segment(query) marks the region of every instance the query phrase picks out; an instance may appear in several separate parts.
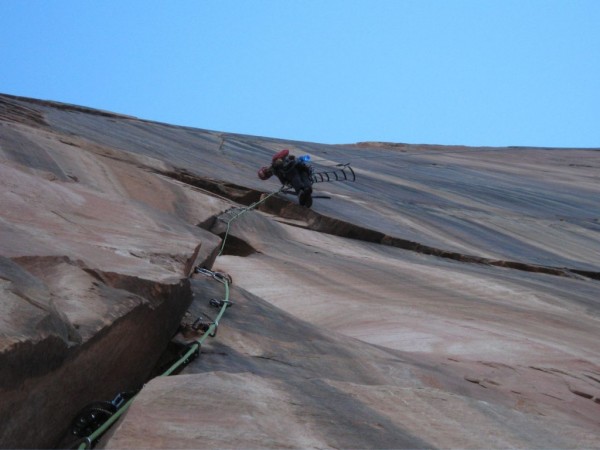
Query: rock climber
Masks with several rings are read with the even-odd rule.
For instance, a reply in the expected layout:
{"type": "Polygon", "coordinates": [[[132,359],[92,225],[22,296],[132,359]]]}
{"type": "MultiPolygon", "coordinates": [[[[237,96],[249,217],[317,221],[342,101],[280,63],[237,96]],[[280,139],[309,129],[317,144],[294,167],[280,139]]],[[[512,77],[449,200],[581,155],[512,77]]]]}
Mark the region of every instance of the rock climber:
{"type": "Polygon", "coordinates": [[[261,180],[268,180],[272,175],[276,175],[277,177],[284,186],[291,185],[298,196],[300,205],[310,208],[312,204],[312,194],[311,167],[306,163],[307,157],[303,157],[297,158],[290,153],[288,149],[284,149],[274,155],[270,166],[265,166],[258,170],[258,175],[261,180]]]}

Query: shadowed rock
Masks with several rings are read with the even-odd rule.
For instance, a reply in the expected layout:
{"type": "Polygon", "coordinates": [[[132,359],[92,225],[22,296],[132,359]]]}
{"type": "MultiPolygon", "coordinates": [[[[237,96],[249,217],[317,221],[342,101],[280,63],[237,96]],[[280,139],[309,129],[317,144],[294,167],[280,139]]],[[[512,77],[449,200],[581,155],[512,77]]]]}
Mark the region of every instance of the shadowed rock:
{"type": "Polygon", "coordinates": [[[323,447],[350,448],[553,448],[596,447],[600,436],[597,411],[600,397],[599,302],[600,198],[598,149],[476,148],[377,143],[333,146],[213,132],[152,122],[77,106],[0,95],[0,297],[0,445],[4,447],[47,447],[67,444],[68,425],[80,408],[95,400],[108,400],[123,390],[139,388],[168,354],[162,355],[182,319],[216,314],[207,301],[224,295],[222,285],[199,275],[189,278],[197,264],[227,271],[235,278],[234,307],[227,310],[216,337],[203,346],[203,354],[177,376],[151,380],[135,399],[130,409],[100,443],[107,448],[323,447]],[[316,171],[350,161],[357,175],[356,183],[323,183],[313,186],[318,197],[310,210],[297,206],[297,198],[281,193],[232,223],[223,254],[217,258],[229,213],[279,188],[276,181],[260,182],[255,171],[282,148],[311,155],[316,171]]]}
{"type": "Polygon", "coordinates": [[[161,352],[177,329],[181,317],[191,300],[188,277],[196,264],[211,264],[220,239],[195,225],[227,207],[215,198],[198,201],[204,194],[186,185],[154,175],[144,164],[163,164],[146,158],[130,158],[127,153],[89,143],[75,136],[68,137],[48,127],[41,110],[16,100],[2,98],[2,121],[0,125],[0,182],[2,186],[0,232],[1,284],[0,371],[0,444],[4,447],[52,447],[62,438],[78,410],[98,398],[112,398],[117,392],[138,387],[145,381],[161,352]]]}

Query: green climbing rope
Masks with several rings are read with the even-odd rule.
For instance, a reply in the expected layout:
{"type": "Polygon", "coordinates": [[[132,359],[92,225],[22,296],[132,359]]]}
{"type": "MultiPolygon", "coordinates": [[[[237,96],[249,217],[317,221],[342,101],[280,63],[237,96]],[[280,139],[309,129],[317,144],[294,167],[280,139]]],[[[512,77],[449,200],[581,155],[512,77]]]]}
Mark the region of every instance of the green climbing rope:
{"type": "MultiPolygon", "coordinates": [[[[209,336],[213,336],[223,315],[229,304],[229,282],[226,277],[216,277],[212,271],[214,278],[221,282],[225,285],[225,299],[216,318],[201,337],[193,343],[185,354],[160,376],[169,376],[198,351],[203,343],[209,336]]],[[[129,407],[133,402],[135,395],[125,403],[100,427],[82,441],[78,448],[80,450],[84,450],[92,447],[92,443],[105,433],[119,418],[129,407]]],[[[243,209],[227,221],[227,225],[226,230],[218,256],[222,254],[229,234],[231,223],[245,213],[254,209],[271,197],[281,192],[285,187],[284,185],[282,188],[267,195],[243,209]]]]}
{"type": "Polygon", "coordinates": [[[259,201],[255,202],[243,209],[234,216],[230,218],[227,222],[226,231],[222,243],[220,250],[217,256],[221,256],[225,246],[230,229],[230,226],[232,222],[245,213],[255,208],[264,202],[271,197],[281,192],[287,186],[284,186],[277,191],[272,192],[259,200],[259,201]]]}
{"type": "MultiPolygon", "coordinates": [[[[170,375],[195,353],[199,351],[200,347],[209,336],[214,336],[220,321],[223,315],[230,304],[229,297],[229,287],[230,281],[224,276],[215,276],[216,272],[212,272],[204,269],[204,273],[212,273],[213,277],[224,284],[225,288],[225,298],[222,303],[219,313],[215,319],[201,337],[192,344],[187,352],[168,369],[160,375],[161,377],[170,375]]],[[[135,395],[125,403],[101,426],[86,438],[79,444],[78,449],[81,450],[92,448],[92,443],[104,434],[121,416],[130,406],[135,398],[135,395]]]]}

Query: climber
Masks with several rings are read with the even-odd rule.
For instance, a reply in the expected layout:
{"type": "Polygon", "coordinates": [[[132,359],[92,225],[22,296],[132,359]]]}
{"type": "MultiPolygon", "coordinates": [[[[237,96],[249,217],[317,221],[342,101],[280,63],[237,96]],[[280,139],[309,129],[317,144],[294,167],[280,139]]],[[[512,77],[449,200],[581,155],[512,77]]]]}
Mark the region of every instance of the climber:
{"type": "Polygon", "coordinates": [[[312,204],[312,194],[311,167],[305,162],[309,160],[309,156],[304,156],[296,158],[286,148],[273,156],[271,165],[262,167],[258,172],[258,175],[261,180],[268,180],[272,175],[276,175],[280,182],[285,186],[291,185],[298,196],[300,205],[310,208],[312,204]]]}

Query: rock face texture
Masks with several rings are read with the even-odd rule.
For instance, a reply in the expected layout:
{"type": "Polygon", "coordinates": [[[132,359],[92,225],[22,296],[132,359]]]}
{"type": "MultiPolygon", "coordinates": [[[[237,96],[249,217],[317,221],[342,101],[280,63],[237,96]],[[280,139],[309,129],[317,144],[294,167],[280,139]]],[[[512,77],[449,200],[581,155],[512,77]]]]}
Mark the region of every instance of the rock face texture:
{"type": "Polygon", "coordinates": [[[173,126],[76,106],[0,95],[0,448],[63,447],[69,443],[69,425],[80,409],[95,400],[110,400],[119,392],[143,387],[126,412],[97,445],[106,448],[508,448],[599,448],[600,432],[600,149],[481,148],[375,143],[334,146],[230,134],[173,126]],[[296,154],[310,154],[317,172],[349,161],[357,174],[356,183],[316,183],[313,208],[304,209],[289,194],[278,194],[232,222],[222,254],[218,257],[228,218],[280,186],[257,179],[256,170],[284,147],[296,154]],[[166,357],[182,321],[215,315],[207,300],[224,297],[222,284],[193,270],[197,266],[223,270],[233,277],[232,299],[215,336],[203,345],[201,355],[175,376],[151,378],[166,357]]]}
{"type": "Polygon", "coordinates": [[[132,156],[56,130],[47,121],[45,110],[36,104],[0,97],[0,182],[1,187],[0,250],[0,444],[4,447],[53,447],[61,439],[78,409],[97,399],[112,398],[116,392],[136,387],[145,381],[161,352],[177,329],[182,315],[192,301],[188,276],[196,264],[210,262],[220,239],[195,225],[229,206],[224,203],[199,191],[170,178],[158,176],[152,171],[162,163],[132,156]]]}

